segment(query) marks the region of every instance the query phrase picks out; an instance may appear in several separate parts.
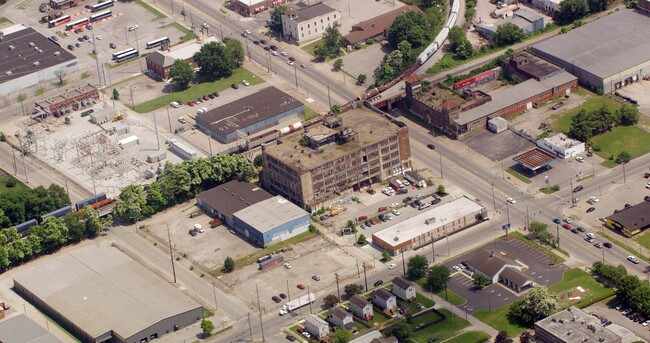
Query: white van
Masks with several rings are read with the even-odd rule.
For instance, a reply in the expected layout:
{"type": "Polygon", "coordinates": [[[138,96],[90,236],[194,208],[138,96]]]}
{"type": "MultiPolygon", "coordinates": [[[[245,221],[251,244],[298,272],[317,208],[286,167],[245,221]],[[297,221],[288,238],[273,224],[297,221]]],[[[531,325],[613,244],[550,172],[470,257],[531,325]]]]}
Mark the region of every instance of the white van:
{"type": "Polygon", "coordinates": [[[395,179],[395,183],[397,183],[397,185],[401,188],[405,187],[404,186],[404,184],[401,180],[397,179],[396,181],[395,179]]]}
{"type": "Polygon", "coordinates": [[[194,228],[197,232],[202,233],[204,232],[204,227],[203,229],[202,225],[197,223],[197,224],[194,225],[194,228]]]}

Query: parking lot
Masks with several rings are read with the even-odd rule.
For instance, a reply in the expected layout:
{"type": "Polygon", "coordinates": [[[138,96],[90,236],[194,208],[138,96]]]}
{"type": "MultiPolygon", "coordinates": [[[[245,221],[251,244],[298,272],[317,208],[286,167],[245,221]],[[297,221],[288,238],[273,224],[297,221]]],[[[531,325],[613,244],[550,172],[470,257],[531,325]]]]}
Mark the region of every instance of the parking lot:
{"type": "MultiPolygon", "coordinates": [[[[519,262],[525,265],[522,272],[530,277],[537,285],[550,286],[561,281],[563,272],[570,269],[563,264],[552,266],[548,265],[550,258],[539,250],[533,248],[517,239],[512,239],[508,241],[500,240],[484,245],[480,249],[512,252],[519,262]]],[[[524,292],[520,294],[500,284],[494,284],[479,290],[474,288],[473,281],[467,270],[463,268],[463,271],[452,273],[452,278],[448,284],[449,289],[465,298],[468,302],[463,306],[469,312],[481,309],[496,309],[507,305],[519,299],[524,292]]],[[[445,263],[450,268],[455,265],[461,265],[461,262],[471,259],[475,251],[471,251],[445,263]]]]}
{"type": "Polygon", "coordinates": [[[636,82],[618,90],[618,92],[622,95],[630,97],[638,102],[638,106],[640,111],[646,115],[650,115],[650,81],[642,80],[640,82],[636,82]]]}
{"type": "Polygon", "coordinates": [[[497,134],[490,131],[486,131],[473,135],[465,140],[463,142],[475,150],[494,161],[500,161],[534,147],[533,143],[509,130],[507,130],[497,134]]]}
{"type": "MultiPolygon", "coordinates": [[[[602,302],[600,302],[586,308],[584,310],[595,315],[604,317],[611,321],[613,324],[608,326],[608,329],[613,330],[617,333],[621,332],[621,330],[616,330],[615,326],[621,326],[626,329],[632,331],[637,336],[647,341],[650,341],[650,326],[642,326],[642,323],[633,321],[633,320],[625,316],[621,313],[626,307],[621,307],[619,311],[602,302]]],[[[621,335],[624,337],[624,341],[632,341],[637,339],[630,337],[632,339],[628,340],[628,337],[621,335]]],[[[617,303],[614,300],[609,302],[612,304],[617,303]]]]}

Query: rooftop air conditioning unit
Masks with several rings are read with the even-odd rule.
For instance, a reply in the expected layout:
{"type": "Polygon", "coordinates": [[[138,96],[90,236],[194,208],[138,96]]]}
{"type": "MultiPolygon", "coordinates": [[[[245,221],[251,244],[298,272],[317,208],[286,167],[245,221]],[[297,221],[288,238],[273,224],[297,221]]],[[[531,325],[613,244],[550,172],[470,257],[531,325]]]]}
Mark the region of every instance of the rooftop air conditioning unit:
{"type": "Polygon", "coordinates": [[[12,71],[8,71],[4,74],[8,76],[11,75],[12,75],[12,71]]]}
{"type": "Polygon", "coordinates": [[[30,42],[28,43],[30,47],[34,47],[36,45],[32,42],[30,42]]]}
{"type": "Polygon", "coordinates": [[[38,61],[34,62],[33,61],[33,66],[37,66],[41,63],[38,61]]]}
{"type": "Polygon", "coordinates": [[[9,45],[9,50],[13,50],[16,48],[12,45],[9,45]]]}
{"type": "Polygon", "coordinates": [[[58,56],[62,53],[58,51],[54,52],[55,57],[56,56],[58,56]]]}

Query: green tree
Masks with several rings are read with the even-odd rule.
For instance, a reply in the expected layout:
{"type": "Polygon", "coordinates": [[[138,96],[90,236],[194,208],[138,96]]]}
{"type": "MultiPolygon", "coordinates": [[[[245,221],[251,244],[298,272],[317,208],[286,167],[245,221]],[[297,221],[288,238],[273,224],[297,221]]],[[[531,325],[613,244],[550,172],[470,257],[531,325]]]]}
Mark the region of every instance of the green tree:
{"type": "Polygon", "coordinates": [[[634,275],[627,275],[622,277],[617,281],[616,286],[616,292],[617,296],[623,303],[633,306],[635,302],[633,295],[638,288],[642,286],[642,283],[638,277],[634,275]]]}
{"type": "Polygon", "coordinates": [[[637,124],[639,119],[639,111],[637,107],[626,104],[622,105],[617,111],[617,115],[620,121],[621,125],[629,126],[637,124]]]}
{"type": "Polygon", "coordinates": [[[343,60],[340,58],[339,58],[335,60],[333,64],[334,69],[338,70],[342,70],[341,69],[343,65],[343,60]]]}
{"type": "Polygon", "coordinates": [[[390,261],[392,258],[390,254],[385,250],[382,253],[382,259],[380,260],[385,261],[390,261]]]}
{"type": "Polygon", "coordinates": [[[417,280],[424,277],[426,275],[429,263],[426,257],[422,255],[416,255],[409,258],[407,265],[407,277],[411,280],[417,280]]]}
{"type": "Polygon", "coordinates": [[[273,11],[271,13],[271,22],[269,26],[271,30],[277,33],[282,33],[283,31],[281,16],[286,13],[287,9],[287,5],[282,5],[275,7],[273,11]]]}
{"type": "Polygon", "coordinates": [[[259,168],[260,167],[263,165],[263,156],[261,153],[254,158],[253,163],[254,166],[259,168]]]}
{"type": "Polygon", "coordinates": [[[340,114],[342,113],[342,109],[341,109],[340,105],[334,104],[336,105],[332,105],[331,109],[332,113],[336,115],[336,114],[340,114]]]}
{"type": "Polygon", "coordinates": [[[209,320],[203,319],[200,324],[202,331],[203,332],[205,336],[211,336],[212,332],[214,331],[214,327],[213,323],[209,320]]]}
{"type": "Polygon", "coordinates": [[[496,31],[492,34],[490,38],[493,44],[498,47],[503,47],[511,45],[518,42],[522,41],[526,34],[516,25],[509,22],[499,26],[496,31]]]}
{"type": "Polygon", "coordinates": [[[519,320],[524,324],[528,326],[539,320],[548,317],[556,308],[556,295],[548,290],[548,288],[544,286],[539,286],[530,290],[528,294],[523,298],[514,303],[511,307],[510,311],[510,315],[519,320]]]}
{"type": "Polygon", "coordinates": [[[367,78],[366,74],[359,74],[357,78],[357,83],[361,85],[362,85],[366,82],[367,78]]]}
{"type": "Polygon", "coordinates": [[[364,245],[368,243],[367,239],[364,234],[360,234],[358,237],[357,242],[360,245],[364,245]]]}
{"type": "Polygon", "coordinates": [[[121,192],[118,198],[115,202],[112,212],[116,218],[128,223],[134,223],[145,218],[145,213],[146,199],[144,195],[144,190],[141,185],[133,184],[125,187],[121,192]]]}
{"type": "Polygon", "coordinates": [[[446,284],[450,278],[450,273],[449,268],[443,265],[436,265],[429,269],[427,276],[426,285],[427,289],[435,293],[439,292],[446,288],[446,284]]]}
{"type": "Polygon", "coordinates": [[[412,50],[412,44],[405,40],[402,41],[397,44],[397,50],[401,53],[402,57],[402,63],[400,64],[404,65],[409,64],[410,60],[411,60],[412,50]]]}
{"type": "Polygon", "coordinates": [[[118,90],[114,88],[113,89],[112,94],[112,98],[115,100],[119,100],[120,95],[119,94],[118,90]]]}
{"type": "Polygon", "coordinates": [[[222,44],[214,42],[210,42],[203,45],[198,52],[194,54],[193,59],[200,68],[200,72],[211,79],[217,79],[231,76],[233,71],[236,67],[235,62],[230,55],[228,48],[222,44]]]}
{"type": "Polygon", "coordinates": [[[432,31],[427,19],[423,13],[414,11],[410,11],[397,17],[390,26],[387,32],[387,37],[389,42],[393,48],[397,48],[398,44],[403,41],[409,42],[413,48],[416,48],[428,45],[428,32],[432,31]]]}
{"type": "Polygon", "coordinates": [[[97,213],[90,205],[86,205],[81,212],[81,216],[83,219],[85,226],[85,236],[89,238],[95,237],[101,232],[102,228],[102,223],[97,213]]]}
{"type": "Polygon", "coordinates": [[[530,332],[531,331],[525,330],[527,331],[522,332],[520,336],[519,337],[519,343],[531,343],[532,341],[532,336],[530,332]]]}
{"type": "Polygon", "coordinates": [[[492,282],[487,278],[483,275],[479,273],[474,273],[473,277],[473,283],[475,287],[479,288],[483,288],[491,284],[492,282]]]}
{"type": "Polygon", "coordinates": [[[405,341],[412,335],[412,331],[411,326],[404,321],[398,321],[393,325],[386,329],[385,330],[385,336],[393,336],[397,338],[399,342],[405,341]]]}
{"type": "Polygon", "coordinates": [[[534,221],[530,223],[529,227],[529,231],[535,235],[539,234],[539,233],[544,231],[547,230],[548,226],[547,224],[535,221],[534,221]]]}
{"type": "Polygon", "coordinates": [[[474,49],[470,41],[466,39],[465,39],[458,44],[454,52],[454,56],[455,56],[459,59],[464,60],[469,58],[474,55],[474,49]]]}
{"type": "Polygon", "coordinates": [[[587,4],[589,9],[589,13],[596,13],[601,12],[607,9],[612,2],[611,0],[587,0],[587,4]]]}
{"type": "Polygon", "coordinates": [[[444,186],[445,185],[439,184],[438,188],[437,189],[437,193],[441,195],[442,195],[446,194],[446,190],[444,186]]]}
{"type": "Polygon", "coordinates": [[[225,44],[230,56],[235,63],[237,67],[241,66],[245,59],[245,54],[244,49],[242,44],[239,40],[230,38],[224,38],[224,44],[225,44]]]}
{"type": "Polygon", "coordinates": [[[465,30],[461,27],[460,26],[456,26],[452,28],[451,28],[449,32],[448,37],[449,41],[453,45],[449,48],[453,51],[458,43],[467,39],[465,30]]]}
{"type": "Polygon", "coordinates": [[[556,21],[559,25],[566,25],[571,23],[586,16],[589,10],[586,0],[568,0],[560,2],[560,8],[555,17],[556,21]]]}
{"type": "Polygon", "coordinates": [[[569,130],[568,135],[573,138],[579,140],[583,142],[588,142],[593,134],[592,116],[585,109],[581,109],[578,113],[571,118],[571,126],[569,130]]]}
{"type": "Polygon", "coordinates": [[[41,240],[41,245],[44,252],[53,252],[68,241],[68,229],[65,224],[63,218],[48,217],[41,224],[35,226],[30,229],[30,235],[37,235],[41,240]]]}
{"type": "Polygon", "coordinates": [[[339,298],[335,295],[334,294],[330,294],[326,296],[325,296],[323,300],[324,304],[330,307],[332,307],[338,303],[339,302],[339,298]]]}
{"type": "Polygon", "coordinates": [[[235,267],[235,263],[231,256],[229,256],[224,260],[224,264],[223,268],[224,272],[229,273],[233,271],[235,267]]]}
{"type": "Polygon", "coordinates": [[[514,341],[507,335],[509,334],[505,331],[500,331],[496,337],[495,338],[494,343],[511,343],[514,341]]]}
{"type": "Polygon", "coordinates": [[[314,53],[318,58],[324,61],[331,57],[334,57],[340,55],[341,49],[344,45],[345,40],[340,32],[337,27],[333,26],[328,26],[325,30],[320,44],[315,48],[314,53]]]}
{"type": "Polygon", "coordinates": [[[344,289],[345,293],[351,296],[351,295],[360,294],[364,291],[364,286],[360,284],[349,284],[344,287],[344,289]]]}
{"type": "Polygon", "coordinates": [[[177,89],[182,90],[187,89],[191,80],[195,78],[195,73],[194,69],[190,63],[185,60],[181,59],[176,59],[169,71],[169,75],[172,79],[172,83],[177,89]]]}
{"type": "Polygon", "coordinates": [[[629,152],[625,151],[621,151],[617,156],[616,159],[616,163],[618,164],[622,164],[627,163],[631,160],[631,156],[629,152]]]}
{"type": "Polygon", "coordinates": [[[347,343],[351,340],[352,336],[352,332],[344,328],[341,327],[336,329],[336,330],[331,336],[332,343],[347,343]]]}

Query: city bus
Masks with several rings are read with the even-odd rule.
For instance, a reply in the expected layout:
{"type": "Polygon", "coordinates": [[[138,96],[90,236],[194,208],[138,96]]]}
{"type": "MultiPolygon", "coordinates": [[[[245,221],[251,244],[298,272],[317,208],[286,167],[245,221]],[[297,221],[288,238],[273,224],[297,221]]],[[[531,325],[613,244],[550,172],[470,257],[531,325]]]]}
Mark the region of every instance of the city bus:
{"type": "Polygon", "coordinates": [[[112,54],[112,58],[114,61],[117,57],[117,56],[133,51],[137,50],[134,48],[130,48],[122,51],[117,52],[112,54]]]}
{"type": "Polygon", "coordinates": [[[110,7],[114,6],[114,0],[110,0],[91,6],[91,13],[94,13],[110,7]]]}
{"type": "Polygon", "coordinates": [[[168,37],[164,37],[147,43],[146,48],[149,49],[157,47],[170,42],[170,40],[168,37]]]}
{"type": "Polygon", "coordinates": [[[112,15],[112,11],[110,10],[109,10],[93,15],[90,16],[90,22],[95,22],[105,18],[111,17],[112,15]]]}
{"type": "Polygon", "coordinates": [[[115,61],[118,63],[126,61],[139,56],[139,52],[136,50],[134,50],[117,56],[115,57],[115,61]]]}
{"type": "Polygon", "coordinates": [[[68,15],[66,15],[59,18],[49,21],[48,26],[50,28],[58,26],[68,22],[71,21],[71,17],[68,15]]]}
{"type": "Polygon", "coordinates": [[[66,24],[66,25],[65,29],[68,31],[76,29],[84,26],[88,24],[89,22],[88,18],[85,18],[81,19],[72,23],[66,24]]]}

